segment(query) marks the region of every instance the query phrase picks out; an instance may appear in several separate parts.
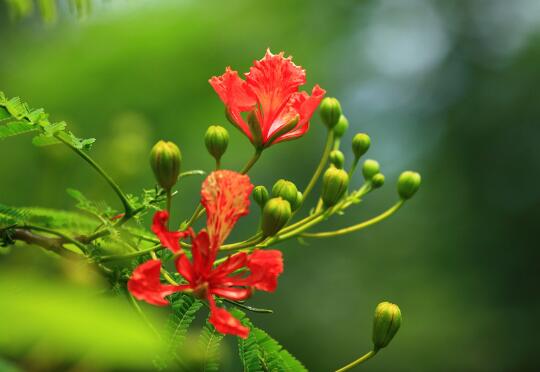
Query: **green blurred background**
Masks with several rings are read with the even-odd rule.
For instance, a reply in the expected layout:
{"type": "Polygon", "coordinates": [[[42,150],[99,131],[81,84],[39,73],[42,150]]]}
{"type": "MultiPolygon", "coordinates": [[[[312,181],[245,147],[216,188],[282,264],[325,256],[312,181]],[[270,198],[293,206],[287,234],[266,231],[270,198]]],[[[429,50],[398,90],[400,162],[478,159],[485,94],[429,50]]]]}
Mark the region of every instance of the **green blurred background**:
{"type": "MultiPolygon", "coordinates": [[[[184,153],[184,169],[210,169],[213,161],[203,148],[202,136],[209,124],[222,124],[231,129],[231,145],[223,165],[238,170],[252,153],[248,141],[224,120],[223,105],[206,81],[229,65],[243,73],[269,47],[275,52],[283,50],[308,71],[307,89],[318,83],[341,101],[352,126],[343,141],[344,152],[351,158],[349,144],[354,132],[367,132],[373,140],[368,157],[380,160],[388,184],[351,212],[328,223],[327,228],[349,225],[382,211],[397,199],[394,183],[401,170],[413,169],[423,174],[422,190],[394,218],[355,235],[311,242],[307,247],[292,241],[282,244],[286,268],[275,295],[258,294],[251,303],[275,309],[275,315],[252,315],[253,321],[272,335],[312,371],[329,371],[345,364],[369,349],[373,308],[383,299],[398,303],[404,315],[403,327],[390,347],[358,371],[540,371],[538,335],[540,257],[536,229],[540,219],[540,150],[538,146],[540,107],[540,2],[533,0],[274,1],[270,2],[172,1],[111,1],[95,5],[92,14],[83,21],[62,13],[57,24],[44,25],[38,17],[11,22],[4,2],[0,2],[0,89],[10,97],[19,95],[36,107],[45,107],[54,121],[67,120],[77,135],[98,138],[91,152],[129,193],[154,185],[146,158],[151,145],[160,138],[176,141],[184,153]]],[[[64,189],[77,187],[91,197],[116,202],[106,184],[63,147],[34,148],[27,136],[0,142],[1,204],[74,209],[64,189]]],[[[269,186],[278,178],[288,178],[305,186],[322,150],[325,132],[317,116],[309,133],[300,140],[271,147],[251,173],[253,183],[269,186]]],[[[200,181],[193,178],[181,185],[181,198],[174,203],[177,221],[193,211],[200,181]]],[[[0,260],[27,273],[42,253],[21,247],[0,260]]],[[[224,348],[224,370],[240,370],[231,337],[224,348]]],[[[246,236],[256,223],[255,218],[241,222],[234,237],[246,236]]],[[[11,299],[3,295],[0,305],[11,299]]]]}

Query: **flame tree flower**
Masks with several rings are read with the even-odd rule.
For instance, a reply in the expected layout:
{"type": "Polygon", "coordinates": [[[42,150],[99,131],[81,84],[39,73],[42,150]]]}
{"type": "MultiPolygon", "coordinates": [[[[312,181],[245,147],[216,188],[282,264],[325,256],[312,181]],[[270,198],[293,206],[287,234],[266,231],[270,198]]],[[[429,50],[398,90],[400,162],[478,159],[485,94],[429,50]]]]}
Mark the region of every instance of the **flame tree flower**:
{"type": "Polygon", "coordinates": [[[231,334],[246,338],[250,330],[245,327],[225,309],[217,306],[214,296],[237,301],[249,298],[255,289],[272,292],[276,289],[278,276],[284,271],[281,252],[277,250],[256,250],[250,254],[242,252],[230,256],[222,263],[215,267],[214,265],[219,249],[240,217],[249,213],[249,197],[253,188],[248,176],[230,171],[223,170],[211,173],[202,185],[201,200],[207,212],[207,227],[196,235],[190,230],[185,232],[169,231],[167,227],[168,212],[160,211],[155,214],[152,229],[159,239],[162,245],[176,253],[175,265],[181,276],[186,280],[188,284],[172,285],[162,284],[160,280],[161,260],[150,260],[136,268],[128,284],[128,289],[136,298],[158,306],[165,306],[170,303],[164,297],[179,291],[189,293],[200,299],[206,299],[210,306],[210,321],[220,333],[231,334]],[[185,255],[180,245],[180,240],[188,235],[192,236],[192,261],[185,255]]]}
{"type": "Polygon", "coordinates": [[[266,55],[261,60],[255,61],[249,72],[245,74],[246,80],[241,79],[237,72],[228,67],[223,75],[210,78],[210,83],[225,105],[228,119],[243,132],[257,149],[262,149],[279,142],[295,139],[306,133],[309,127],[309,121],[326,92],[316,84],[312,90],[311,95],[304,91],[298,91],[298,88],[306,82],[306,74],[303,68],[294,64],[291,57],[285,58],[283,52],[276,55],[267,50],[266,55]],[[241,113],[247,113],[244,118],[241,113]]]}

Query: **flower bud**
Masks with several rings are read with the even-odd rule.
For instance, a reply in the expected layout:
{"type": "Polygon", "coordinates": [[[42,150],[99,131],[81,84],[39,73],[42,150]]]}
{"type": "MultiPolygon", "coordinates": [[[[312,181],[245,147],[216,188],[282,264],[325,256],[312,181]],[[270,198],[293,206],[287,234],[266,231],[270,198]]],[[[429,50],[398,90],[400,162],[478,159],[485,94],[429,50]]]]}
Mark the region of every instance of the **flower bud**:
{"type": "Polygon", "coordinates": [[[411,198],[418,190],[420,186],[421,182],[421,177],[419,173],[410,171],[404,171],[400,176],[398,180],[398,184],[397,186],[400,197],[405,200],[411,198]]]}
{"type": "Polygon", "coordinates": [[[207,130],[204,138],[206,147],[209,153],[218,161],[219,161],[227,149],[229,141],[229,134],[227,130],[223,127],[216,125],[214,126],[210,126],[207,130]]]}
{"type": "Polygon", "coordinates": [[[378,173],[374,175],[371,180],[372,184],[372,187],[376,189],[377,188],[379,188],[383,186],[385,181],[385,177],[382,173],[378,173]]]}
{"type": "Polygon", "coordinates": [[[262,223],[261,227],[263,232],[264,237],[272,236],[279,232],[287,223],[291,217],[292,212],[291,207],[289,202],[280,197],[276,197],[269,200],[264,207],[263,212],[262,219],[262,223]]]}
{"type": "Polygon", "coordinates": [[[320,111],[322,120],[329,130],[332,130],[337,124],[339,120],[342,113],[341,106],[339,102],[336,98],[327,97],[322,100],[320,107],[320,111]]]}
{"type": "Polygon", "coordinates": [[[362,133],[358,133],[353,137],[352,144],[352,149],[356,159],[358,159],[367,152],[370,146],[371,141],[369,136],[366,134],[362,133]]]}
{"type": "Polygon", "coordinates": [[[303,200],[303,196],[302,192],[298,191],[297,192],[297,196],[294,203],[291,203],[292,212],[298,209],[302,204],[303,200]]]}
{"type": "Polygon", "coordinates": [[[340,138],[344,135],[347,130],[349,126],[349,123],[347,118],[343,115],[341,115],[336,125],[333,130],[334,132],[335,137],[339,139],[340,138]]]}
{"type": "Polygon", "coordinates": [[[328,207],[335,206],[343,196],[347,190],[349,182],[349,177],[347,172],[342,169],[338,169],[332,167],[327,169],[323,177],[322,197],[324,204],[328,207]]]}
{"type": "Polygon", "coordinates": [[[337,168],[342,169],[344,165],[345,160],[344,155],[341,151],[337,150],[333,150],[330,154],[329,157],[330,163],[333,165],[337,168]]]}
{"type": "Polygon", "coordinates": [[[401,312],[398,306],[389,302],[382,302],[376,307],[374,316],[372,342],[373,342],[375,351],[383,348],[387,346],[393,338],[401,326],[402,320],[401,312]]]}
{"type": "Polygon", "coordinates": [[[150,153],[150,163],[156,179],[159,185],[166,190],[170,190],[177,182],[180,171],[182,156],[178,147],[173,142],[166,142],[161,140],[155,144],[150,153]]]}
{"type": "Polygon", "coordinates": [[[252,194],[253,198],[260,208],[264,208],[265,205],[269,199],[269,193],[265,186],[259,185],[261,186],[256,186],[253,190],[252,194]]]}
{"type": "Polygon", "coordinates": [[[291,206],[295,205],[298,191],[296,186],[293,182],[282,179],[279,179],[274,185],[272,189],[272,197],[280,197],[289,202],[291,206]]]}
{"type": "Polygon", "coordinates": [[[374,177],[373,176],[380,172],[380,166],[378,162],[375,160],[369,159],[364,162],[362,170],[363,176],[365,180],[370,180],[374,177]]]}

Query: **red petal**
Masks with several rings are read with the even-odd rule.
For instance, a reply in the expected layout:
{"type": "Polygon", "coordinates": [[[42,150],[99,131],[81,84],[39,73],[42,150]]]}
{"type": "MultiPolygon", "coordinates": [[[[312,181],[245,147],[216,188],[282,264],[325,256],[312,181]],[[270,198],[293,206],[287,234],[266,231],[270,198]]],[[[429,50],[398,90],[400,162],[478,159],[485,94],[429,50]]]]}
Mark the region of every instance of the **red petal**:
{"type": "Polygon", "coordinates": [[[133,272],[127,286],[131,294],[136,298],[158,306],[165,306],[169,304],[165,297],[177,291],[186,290],[186,286],[163,285],[160,281],[161,260],[151,260],[138,266],[133,272]]]}
{"type": "Polygon", "coordinates": [[[180,254],[175,261],[175,265],[179,274],[185,278],[189,283],[195,283],[197,278],[192,265],[188,259],[185,255],[186,254],[180,254]]]}
{"type": "Polygon", "coordinates": [[[229,67],[227,67],[225,73],[218,77],[215,76],[210,79],[209,82],[225,105],[233,122],[251,139],[252,136],[248,126],[239,113],[251,110],[256,103],[255,97],[247,87],[246,82],[238,76],[238,72],[233,70],[229,67]]]}
{"type": "Polygon", "coordinates": [[[283,52],[275,56],[268,49],[264,59],[254,62],[254,66],[250,68],[250,72],[246,74],[246,82],[253,93],[257,96],[257,100],[263,113],[264,121],[262,127],[263,136],[267,139],[270,128],[288,102],[291,95],[296,92],[299,86],[305,84],[305,70],[293,63],[291,57],[287,58],[283,57],[283,52]]]}
{"type": "Polygon", "coordinates": [[[212,294],[235,301],[239,301],[244,300],[250,297],[253,293],[251,289],[245,288],[241,288],[230,287],[226,288],[212,288],[210,292],[212,294]]]}
{"type": "Polygon", "coordinates": [[[152,230],[156,235],[160,241],[163,246],[171,249],[174,253],[181,252],[180,240],[192,234],[192,231],[189,229],[185,231],[181,232],[177,231],[169,231],[167,225],[169,219],[169,215],[167,211],[159,211],[155,213],[153,220],[152,230]]]}
{"type": "Polygon", "coordinates": [[[313,88],[311,96],[304,92],[300,93],[293,98],[292,106],[296,112],[300,115],[300,119],[296,127],[291,131],[279,137],[274,143],[295,139],[306,133],[309,128],[309,121],[326,93],[326,91],[317,85],[313,88]]]}
{"type": "Polygon", "coordinates": [[[277,286],[277,280],[279,276],[283,271],[283,261],[281,251],[275,250],[257,250],[248,256],[248,261],[247,266],[250,270],[251,274],[245,278],[231,278],[232,280],[228,284],[239,286],[250,286],[263,291],[273,292],[277,286]]]}
{"type": "Polygon", "coordinates": [[[210,306],[211,310],[211,314],[209,320],[211,324],[213,324],[217,331],[223,334],[227,334],[236,335],[244,339],[248,337],[249,333],[249,328],[243,326],[239,320],[235,318],[226,310],[222,308],[217,307],[211,295],[208,299],[210,306]]]}
{"type": "Polygon", "coordinates": [[[249,213],[249,208],[250,202],[249,197],[253,187],[248,176],[227,170],[212,172],[203,183],[201,194],[202,198],[201,201],[206,209],[207,217],[207,227],[210,238],[213,259],[215,259],[215,254],[227,237],[239,218],[249,213]]]}
{"type": "Polygon", "coordinates": [[[222,263],[213,270],[211,275],[211,280],[218,282],[226,276],[243,267],[246,265],[248,256],[245,252],[241,252],[228,257],[226,261],[222,263]]]}
{"type": "Polygon", "coordinates": [[[202,229],[196,237],[192,242],[193,268],[196,277],[194,280],[201,277],[206,277],[210,272],[212,268],[215,258],[215,252],[211,249],[210,240],[208,233],[202,229]]]}

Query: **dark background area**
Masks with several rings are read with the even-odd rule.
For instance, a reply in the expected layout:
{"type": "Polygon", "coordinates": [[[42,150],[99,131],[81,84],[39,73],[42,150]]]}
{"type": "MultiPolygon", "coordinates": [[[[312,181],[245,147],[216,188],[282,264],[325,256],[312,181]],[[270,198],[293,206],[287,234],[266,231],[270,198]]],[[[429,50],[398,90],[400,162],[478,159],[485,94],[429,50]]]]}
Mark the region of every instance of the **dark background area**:
{"type": "MultiPolygon", "coordinates": [[[[286,268],[275,295],[258,294],[252,304],[274,308],[274,315],[256,315],[251,318],[314,371],[329,371],[345,364],[370,349],[372,311],[377,303],[386,299],[401,305],[404,326],[388,349],[361,368],[366,371],[532,371],[540,369],[538,356],[540,255],[536,229],[540,219],[540,124],[540,3],[534,0],[406,1],[282,1],[265,2],[115,1],[96,6],[91,16],[81,21],[66,15],[53,25],[43,25],[38,17],[10,22],[3,1],[0,6],[0,88],[8,97],[21,96],[33,106],[46,108],[54,121],[66,120],[79,136],[98,138],[91,152],[127,191],[136,193],[154,183],[146,158],[152,144],[161,138],[177,142],[184,155],[183,169],[212,169],[212,160],[203,147],[203,136],[208,124],[223,124],[231,131],[231,145],[223,166],[238,170],[252,153],[248,141],[225,121],[222,104],[206,81],[229,65],[243,73],[269,47],[276,53],[283,50],[308,71],[308,91],[316,82],[340,100],[351,125],[342,143],[347,157],[351,161],[350,140],[356,132],[367,132],[373,140],[368,157],[380,160],[388,184],[342,217],[336,218],[322,229],[346,226],[381,212],[396,201],[395,181],[402,170],[413,169],[423,174],[422,190],[393,218],[352,236],[310,242],[308,247],[293,241],[282,244],[286,268]]],[[[116,203],[108,187],[64,147],[34,148],[26,136],[0,142],[0,202],[9,205],[74,209],[73,202],[64,191],[68,186],[83,190],[88,196],[116,203]]],[[[318,117],[313,118],[311,131],[300,140],[271,147],[250,174],[254,183],[269,186],[279,178],[289,178],[301,186],[306,185],[322,151],[325,133],[318,117]]],[[[181,185],[181,197],[174,203],[178,222],[193,211],[200,183],[191,178],[181,185]]],[[[225,366],[231,370],[238,368],[233,343],[230,339],[224,352],[225,366]]],[[[241,222],[233,237],[246,236],[256,220],[241,222]]],[[[24,269],[26,255],[18,258],[15,250],[10,262],[24,269]]],[[[363,182],[358,174],[353,184],[363,182]]]]}

